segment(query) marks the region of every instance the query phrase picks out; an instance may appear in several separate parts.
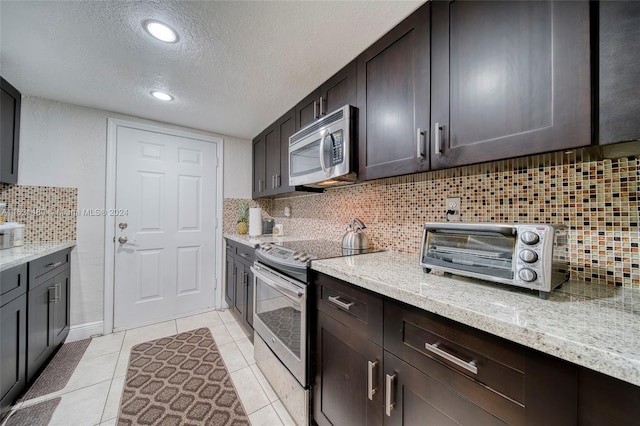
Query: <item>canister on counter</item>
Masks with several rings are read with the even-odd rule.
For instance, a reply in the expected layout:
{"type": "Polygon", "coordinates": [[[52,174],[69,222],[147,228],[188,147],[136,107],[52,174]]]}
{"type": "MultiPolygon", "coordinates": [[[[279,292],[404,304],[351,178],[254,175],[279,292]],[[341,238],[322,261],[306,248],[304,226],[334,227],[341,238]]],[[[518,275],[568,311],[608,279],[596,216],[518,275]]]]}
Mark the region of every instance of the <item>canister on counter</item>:
{"type": "Polygon", "coordinates": [[[14,247],[14,235],[15,237],[14,229],[14,225],[9,223],[0,225],[0,249],[8,249],[14,247]]]}

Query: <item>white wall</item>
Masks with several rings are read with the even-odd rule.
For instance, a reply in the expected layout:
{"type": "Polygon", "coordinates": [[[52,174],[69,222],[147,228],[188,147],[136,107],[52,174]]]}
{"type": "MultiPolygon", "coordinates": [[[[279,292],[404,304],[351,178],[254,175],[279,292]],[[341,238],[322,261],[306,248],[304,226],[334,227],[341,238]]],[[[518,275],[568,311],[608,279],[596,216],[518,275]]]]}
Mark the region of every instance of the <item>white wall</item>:
{"type": "MultiPolygon", "coordinates": [[[[110,112],[77,106],[24,95],[22,101],[18,185],[78,187],[78,210],[105,208],[107,117],[119,118],[146,123],[150,121],[110,112]]],[[[103,320],[104,228],[104,218],[97,216],[77,216],[77,247],[72,251],[71,325],[79,325],[103,320]]],[[[223,139],[224,198],[251,198],[251,141],[214,134],[223,139]]],[[[197,132],[207,135],[213,135],[206,132],[197,132]]]]}

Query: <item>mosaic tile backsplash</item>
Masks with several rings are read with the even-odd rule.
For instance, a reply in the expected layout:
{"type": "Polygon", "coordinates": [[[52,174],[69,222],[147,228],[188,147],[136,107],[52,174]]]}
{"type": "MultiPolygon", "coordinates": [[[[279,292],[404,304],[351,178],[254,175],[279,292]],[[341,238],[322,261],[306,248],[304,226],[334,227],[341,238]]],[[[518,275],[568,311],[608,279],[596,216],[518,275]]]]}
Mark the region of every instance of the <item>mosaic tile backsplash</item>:
{"type": "Polygon", "coordinates": [[[0,183],[0,201],[7,204],[5,217],[6,221],[17,222],[25,224],[25,233],[24,238],[25,242],[55,242],[71,240],[76,240],[77,208],[78,192],[76,188],[45,187],[41,186],[15,185],[0,183]]]}
{"type": "MultiPolygon", "coordinates": [[[[633,157],[609,160],[583,161],[575,156],[556,153],[540,156],[496,162],[373,181],[346,187],[329,189],[324,193],[260,201],[261,206],[278,223],[282,223],[286,235],[322,238],[340,241],[346,226],[352,217],[359,217],[367,226],[366,232],[372,243],[384,249],[419,254],[423,223],[430,221],[445,221],[445,198],[459,196],[461,200],[461,220],[468,222],[519,222],[563,223],[570,227],[570,253],[572,277],[594,283],[640,287],[639,219],[639,203],[640,159],[633,157]],[[291,209],[291,217],[285,218],[283,213],[285,205],[291,209]]],[[[234,215],[241,200],[225,200],[225,212],[235,206],[234,215]]],[[[225,226],[225,232],[235,232],[235,220],[230,227],[225,226]]]]}

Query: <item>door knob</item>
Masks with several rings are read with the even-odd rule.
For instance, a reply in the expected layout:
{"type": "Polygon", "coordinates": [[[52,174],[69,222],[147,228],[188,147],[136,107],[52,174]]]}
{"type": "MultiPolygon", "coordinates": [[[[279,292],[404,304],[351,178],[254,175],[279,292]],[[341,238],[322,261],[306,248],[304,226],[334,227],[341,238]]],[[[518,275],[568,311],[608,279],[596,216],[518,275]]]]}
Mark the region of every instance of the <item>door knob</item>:
{"type": "Polygon", "coordinates": [[[128,241],[128,238],[126,236],[122,236],[118,238],[119,243],[123,245],[124,244],[128,241]]]}
{"type": "Polygon", "coordinates": [[[118,225],[121,230],[123,230],[127,228],[128,224],[123,222],[122,223],[118,223],[120,224],[118,225]]]}

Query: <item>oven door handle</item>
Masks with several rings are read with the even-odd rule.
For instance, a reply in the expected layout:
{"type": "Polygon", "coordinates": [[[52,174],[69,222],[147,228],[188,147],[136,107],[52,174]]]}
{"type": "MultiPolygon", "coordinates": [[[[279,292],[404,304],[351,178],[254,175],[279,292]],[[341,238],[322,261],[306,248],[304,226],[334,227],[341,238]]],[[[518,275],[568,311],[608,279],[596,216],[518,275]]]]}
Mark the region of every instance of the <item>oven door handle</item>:
{"type": "Polygon", "coordinates": [[[277,278],[273,278],[268,276],[252,266],[251,268],[250,268],[254,275],[254,277],[258,278],[265,282],[269,286],[276,289],[295,302],[298,303],[298,299],[304,296],[304,292],[298,289],[292,289],[293,285],[289,284],[285,281],[277,278]]]}

